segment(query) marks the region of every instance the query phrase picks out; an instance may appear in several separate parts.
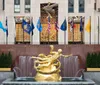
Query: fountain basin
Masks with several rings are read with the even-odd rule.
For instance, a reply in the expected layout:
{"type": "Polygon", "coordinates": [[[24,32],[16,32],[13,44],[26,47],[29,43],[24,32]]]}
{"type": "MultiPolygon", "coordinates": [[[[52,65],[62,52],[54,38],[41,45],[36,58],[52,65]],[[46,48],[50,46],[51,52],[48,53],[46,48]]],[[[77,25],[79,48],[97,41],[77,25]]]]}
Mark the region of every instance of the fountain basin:
{"type": "Polygon", "coordinates": [[[61,85],[59,84],[66,85],[70,85],[68,84],[73,85],[95,85],[95,82],[90,79],[87,79],[83,80],[78,77],[64,77],[63,76],[62,81],[56,82],[54,82],[50,81],[48,82],[44,81],[46,82],[41,81],[43,82],[38,82],[32,77],[19,77],[15,79],[8,79],[3,82],[2,85],[16,85],[14,84],[19,85],[28,85],[26,84],[31,85],[49,85],[47,84],[54,85],[61,85]]]}
{"type": "MultiPolygon", "coordinates": [[[[81,82],[82,81],[86,82],[88,80],[83,79],[85,80],[78,78],[80,77],[63,77],[62,80],[62,82],[67,82],[80,81],[81,82]]],[[[35,82],[37,81],[33,78],[29,77],[19,77],[11,81],[28,81],[35,82]]]]}

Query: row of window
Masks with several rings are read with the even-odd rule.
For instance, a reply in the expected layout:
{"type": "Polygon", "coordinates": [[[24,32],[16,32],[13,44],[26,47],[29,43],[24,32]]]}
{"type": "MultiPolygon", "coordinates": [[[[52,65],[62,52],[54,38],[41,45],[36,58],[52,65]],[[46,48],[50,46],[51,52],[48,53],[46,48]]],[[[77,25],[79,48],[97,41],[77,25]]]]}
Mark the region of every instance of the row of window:
{"type": "MultiPolygon", "coordinates": [[[[79,10],[78,8],[79,13],[83,13],[85,8],[84,5],[85,7],[85,0],[78,0],[78,4],[79,8],[78,6],[79,10]]],[[[68,0],[68,11],[69,13],[73,13],[74,11],[74,1],[76,0],[68,0]]]]}
{"type": "MultiPolygon", "coordinates": [[[[14,0],[14,12],[16,13],[20,13],[20,0],[14,0]]],[[[32,1],[28,0],[25,0],[25,4],[24,2],[25,6],[25,13],[30,13],[30,9],[31,7],[30,2],[32,1]]]]}
{"type": "MultiPolygon", "coordinates": [[[[14,12],[16,13],[20,13],[20,0],[14,0],[14,12]]],[[[68,0],[68,11],[69,13],[73,13],[74,11],[74,1],[76,0],[68,0]]],[[[24,2],[25,6],[25,13],[30,13],[31,5],[31,1],[29,0],[25,0],[25,4],[24,2]]],[[[79,5],[78,3],[79,7],[79,11],[80,13],[84,12],[84,8],[85,2],[84,0],[79,0],[79,5]]]]}

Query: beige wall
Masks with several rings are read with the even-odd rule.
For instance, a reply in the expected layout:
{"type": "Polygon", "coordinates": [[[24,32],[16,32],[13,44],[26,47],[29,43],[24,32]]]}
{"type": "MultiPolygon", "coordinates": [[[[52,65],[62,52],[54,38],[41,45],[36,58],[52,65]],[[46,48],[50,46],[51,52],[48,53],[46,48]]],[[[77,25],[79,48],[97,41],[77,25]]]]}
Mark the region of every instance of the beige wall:
{"type": "MultiPolygon", "coordinates": [[[[2,20],[5,25],[5,18],[7,15],[8,19],[8,25],[9,23],[8,27],[9,29],[8,44],[12,44],[14,43],[15,33],[15,25],[14,16],[32,16],[33,18],[33,22],[36,27],[36,25],[37,21],[40,15],[40,3],[46,3],[50,2],[54,3],[58,3],[58,14],[59,26],[61,25],[65,17],[66,17],[66,18],[68,22],[68,16],[85,16],[85,24],[86,26],[89,16],[91,16],[91,22],[92,20],[91,24],[92,24],[91,28],[92,26],[91,31],[92,35],[91,36],[91,42],[92,44],[96,44],[98,43],[97,26],[97,16],[100,15],[100,13],[98,13],[95,11],[94,10],[94,0],[85,0],[85,13],[78,13],[78,0],[73,1],[75,2],[74,5],[75,9],[74,7],[75,10],[74,13],[68,13],[68,0],[37,0],[39,1],[35,0],[31,0],[31,13],[24,13],[24,0],[21,0],[21,12],[16,14],[14,14],[14,3],[13,1],[15,0],[6,0],[5,5],[6,3],[5,7],[6,5],[5,9],[5,13],[0,11],[0,21],[2,18],[2,20]]],[[[59,44],[68,44],[68,29],[66,32],[66,37],[65,35],[66,41],[64,39],[64,32],[60,30],[59,29],[58,36],[58,40],[59,44]]],[[[39,32],[37,29],[34,29],[34,32],[32,44],[38,44],[40,43],[39,32]]],[[[6,40],[5,38],[5,34],[1,29],[0,32],[0,44],[3,43],[1,44],[5,44],[6,40]]],[[[89,44],[89,33],[84,30],[84,40],[85,44],[89,44]]]]}

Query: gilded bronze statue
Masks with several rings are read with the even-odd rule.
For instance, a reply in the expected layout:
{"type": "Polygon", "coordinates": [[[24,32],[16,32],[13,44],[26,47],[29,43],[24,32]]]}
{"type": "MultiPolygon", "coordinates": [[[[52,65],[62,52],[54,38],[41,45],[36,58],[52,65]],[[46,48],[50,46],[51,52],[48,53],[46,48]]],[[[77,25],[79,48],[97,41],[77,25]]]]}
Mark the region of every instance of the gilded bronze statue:
{"type": "Polygon", "coordinates": [[[38,57],[31,56],[33,57],[30,57],[36,59],[34,62],[34,68],[35,68],[37,72],[35,78],[36,81],[61,81],[62,78],[59,73],[60,71],[61,64],[59,60],[58,59],[58,58],[64,56],[62,57],[67,57],[72,56],[72,54],[70,55],[63,55],[62,53],[62,49],[58,49],[58,51],[54,51],[54,46],[52,45],[50,45],[51,51],[50,49],[50,54],[48,55],[43,54],[39,54],[38,57]]]}

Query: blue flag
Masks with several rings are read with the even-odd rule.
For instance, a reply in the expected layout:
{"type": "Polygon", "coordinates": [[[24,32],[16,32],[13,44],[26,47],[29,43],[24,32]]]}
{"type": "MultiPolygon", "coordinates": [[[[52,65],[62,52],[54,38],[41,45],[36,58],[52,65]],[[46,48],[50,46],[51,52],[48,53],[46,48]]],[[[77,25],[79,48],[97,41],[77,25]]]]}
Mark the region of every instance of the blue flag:
{"type": "Polygon", "coordinates": [[[0,22],[0,29],[2,29],[5,33],[7,30],[7,29],[3,27],[3,25],[1,21],[0,22]]]}
{"type": "Polygon", "coordinates": [[[32,30],[35,28],[32,20],[31,22],[31,26],[32,30]]]}
{"type": "Polygon", "coordinates": [[[37,29],[41,32],[42,31],[42,27],[41,22],[39,17],[37,24],[37,29]]]}
{"type": "Polygon", "coordinates": [[[84,31],[83,30],[82,18],[81,16],[80,25],[80,32],[84,31]]]}
{"type": "Polygon", "coordinates": [[[22,23],[22,27],[24,30],[24,26],[26,26],[28,24],[23,18],[22,23]]]}
{"type": "Polygon", "coordinates": [[[33,22],[30,23],[32,24],[30,24],[23,19],[22,22],[22,27],[26,33],[27,32],[29,34],[33,31],[34,27],[33,22]],[[26,25],[26,29],[25,27],[26,25]]]}
{"type": "Polygon", "coordinates": [[[31,24],[32,32],[31,30],[32,34],[33,36],[33,29],[35,28],[32,20],[31,19],[31,24]]]}
{"type": "Polygon", "coordinates": [[[60,28],[62,31],[66,31],[67,29],[67,24],[66,19],[65,19],[60,28]]]}

